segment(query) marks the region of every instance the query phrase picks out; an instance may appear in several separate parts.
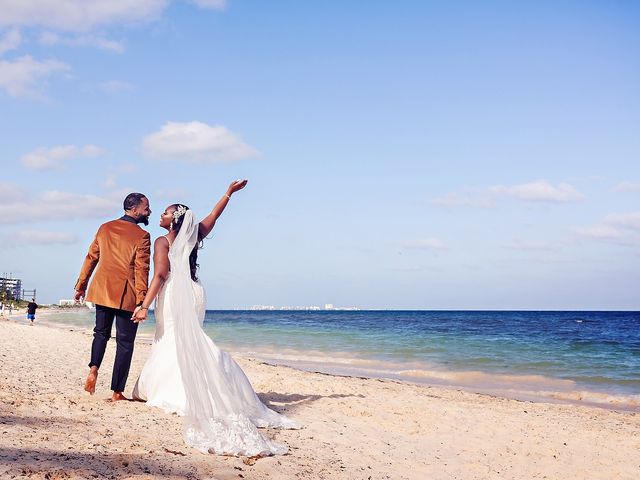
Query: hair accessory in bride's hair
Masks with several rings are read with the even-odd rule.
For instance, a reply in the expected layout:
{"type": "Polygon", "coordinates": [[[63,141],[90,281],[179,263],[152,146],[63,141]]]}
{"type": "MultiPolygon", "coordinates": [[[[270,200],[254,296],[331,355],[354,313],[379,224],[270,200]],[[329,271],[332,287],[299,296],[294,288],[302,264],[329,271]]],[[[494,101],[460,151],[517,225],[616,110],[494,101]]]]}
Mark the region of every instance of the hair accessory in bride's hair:
{"type": "Polygon", "coordinates": [[[182,205],[178,205],[176,209],[172,214],[174,223],[178,221],[180,217],[184,215],[188,209],[187,208],[186,206],[182,205]]]}

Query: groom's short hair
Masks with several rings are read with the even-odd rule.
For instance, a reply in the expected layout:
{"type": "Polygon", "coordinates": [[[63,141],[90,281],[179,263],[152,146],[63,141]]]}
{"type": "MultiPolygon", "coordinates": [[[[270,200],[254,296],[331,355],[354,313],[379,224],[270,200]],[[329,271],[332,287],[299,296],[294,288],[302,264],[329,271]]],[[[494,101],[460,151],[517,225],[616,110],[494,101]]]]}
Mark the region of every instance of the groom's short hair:
{"type": "Polygon", "coordinates": [[[123,202],[123,207],[125,211],[130,210],[140,204],[143,198],[147,198],[144,194],[140,193],[131,193],[126,196],[123,202]]]}

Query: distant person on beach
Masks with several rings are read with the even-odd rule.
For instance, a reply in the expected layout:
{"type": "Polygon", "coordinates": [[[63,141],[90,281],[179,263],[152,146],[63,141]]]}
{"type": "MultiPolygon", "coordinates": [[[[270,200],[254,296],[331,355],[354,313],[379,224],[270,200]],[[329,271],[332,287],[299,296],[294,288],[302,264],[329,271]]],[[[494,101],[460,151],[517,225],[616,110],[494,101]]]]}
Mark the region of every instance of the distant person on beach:
{"type": "Polygon", "coordinates": [[[35,298],[32,298],[31,302],[28,303],[27,308],[27,319],[30,320],[30,324],[33,326],[36,315],[36,311],[39,307],[35,302],[35,298]]]}
{"type": "Polygon", "coordinates": [[[90,246],[75,287],[75,302],[85,299],[95,304],[96,318],[89,366],[90,370],[86,380],[84,390],[94,395],[98,375],[115,318],[116,326],[116,352],[111,383],[112,401],[125,400],[123,393],[129,372],[138,325],[130,319],[137,306],[141,305],[147,292],[150,261],[150,234],[138,226],[139,222],[148,225],[148,219],[151,213],[147,197],[140,193],[131,193],[124,199],[123,206],[125,213],[121,218],[106,223],[100,226],[90,246]],[[85,298],[86,286],[95,268],[95,274],[85,298]]]}
{"type": "Polygon", "coordinates": [[[244,372],[229,354],[219,349],[202,329],[206,305],[205,292],[197,276],[197,257],[199,244],[211,231],[233,194],[246,186],[248,180],[239,180],[232,183],[208,215],[198,223],[190,209],[183,204],[170,204],[160,217],[160,226],[169,232],[154,242],[154,275],[141,307],[134,315],[135,321],[144,321],[148,310],[157,295],[155,308],[156,332],[151,352],[134,387],[133,397],[183,417],[186,444],[201,451],[227,455],[255,456],[287,453],[287,447],[272,441],[261,434],[257,427],[297,428],[295,422],[266,407],[257,396],[244,372]]]}

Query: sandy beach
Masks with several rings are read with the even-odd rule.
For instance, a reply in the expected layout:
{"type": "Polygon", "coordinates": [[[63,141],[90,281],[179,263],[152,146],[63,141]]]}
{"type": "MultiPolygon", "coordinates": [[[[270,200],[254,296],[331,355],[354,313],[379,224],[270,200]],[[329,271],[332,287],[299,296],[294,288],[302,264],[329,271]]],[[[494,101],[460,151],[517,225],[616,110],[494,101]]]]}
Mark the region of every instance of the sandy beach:
{"type": "MultiPolygon", "coordinates": [[[[304,424],[304,429],[293,431],[265,430],[267,435],[289,445],[290,453],[284,456],[254,459],[205,455],[183,445],[180,418],[136,402],[106,403],[116,342],[110,342],[94,397],[82,390],[91,341],[89,332],[0,320],[1,369],[0,420],[2,427],[0,450],[0,477],[45,479],[96,478],[308,479],[635,479],[640,477],[640,418],[637,414],[583,406],[525,402],[445,388],[400,382],[312,373],[237,357],[264,403],[304,424]]],[[[149,344],[137,343],[126,393],[130,391],[149,351],[149,344]]]]}

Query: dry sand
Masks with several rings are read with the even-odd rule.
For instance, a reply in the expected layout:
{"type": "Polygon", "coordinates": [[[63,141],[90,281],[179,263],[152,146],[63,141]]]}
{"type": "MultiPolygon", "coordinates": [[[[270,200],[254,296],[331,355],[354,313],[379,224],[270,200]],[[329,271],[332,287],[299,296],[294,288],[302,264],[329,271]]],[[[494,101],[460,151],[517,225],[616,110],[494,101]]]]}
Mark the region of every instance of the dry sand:
{"type": "MultiPolygon", "coordinates": [[[[64,479],[68,478],[167,479],[179,478],[226,479],[567,479],[640,479],[640,417],[636,414],[579,406],[525,402],[448,389],[384,380],[344,377],[306,372],[237,357],[265,404],[299,421],[306,427],[296,431],[265,430],[266,434],[290,446],[290,454],[256,460],[203,454],[183,445],[180,418],[136,402],[106,403],[116,342],[110,342],[94,397],[81,390],[87,370],[91,339],[89,333],[0,320],[0,432],[0,478],[64,479]]],[[[128,385],[129,393],[151,347],[137,344],[128,385]]]]}

